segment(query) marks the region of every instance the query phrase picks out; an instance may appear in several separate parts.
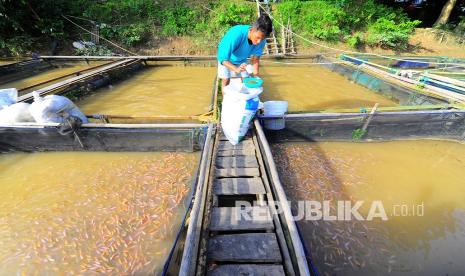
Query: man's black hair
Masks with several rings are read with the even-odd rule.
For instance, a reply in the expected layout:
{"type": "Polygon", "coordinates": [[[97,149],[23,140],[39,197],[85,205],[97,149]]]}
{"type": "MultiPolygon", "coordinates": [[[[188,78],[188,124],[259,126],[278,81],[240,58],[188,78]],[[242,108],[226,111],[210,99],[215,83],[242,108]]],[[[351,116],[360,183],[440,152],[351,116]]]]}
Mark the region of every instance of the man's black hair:
{"type": "Polygon", "coordinates": [[[253,25],[253,27],[262,32],[268,37],[271,34],[272,30],[272,22],[269,16],[268,15],[263,13],[260,16],[253,25]]]}

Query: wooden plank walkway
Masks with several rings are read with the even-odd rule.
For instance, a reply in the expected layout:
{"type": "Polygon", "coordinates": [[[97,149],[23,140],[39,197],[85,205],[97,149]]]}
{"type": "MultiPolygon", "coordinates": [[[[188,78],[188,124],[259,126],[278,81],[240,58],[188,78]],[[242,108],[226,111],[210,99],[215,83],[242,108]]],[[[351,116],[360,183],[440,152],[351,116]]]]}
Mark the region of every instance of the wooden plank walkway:
{"type": "Polygon", "coordinates": [[[270,211],[267,206],[255,206],[248,210],[242,210],[238,207],[217,207],[213,209],[211,216],[210,227],[210,231],[225,231],[248,230],[273,230],[274,228],[270,211]],[[246,213],[246,217],[241,215],[241,211],[246,213]],[[252,219],[246,219],[249,215],[252,219]]]}
{"type": "Polygon", "coordinates": [[[205,260],[203,264],[199,263],[197,274],[216,275],[286,275],[285,271],[283,250],[289,250],[282,247],[284,237],[277,234],[276,222],[273,218],[267,199],[267,190],[264,183],[264,177],[257,154],[258,149],[251,135],[247,135],[243,141],[237,145],[232,145],[221,133],[217,140],[217,150],[214,154],[216,158],[212,167],[214,174],[211,184],[211,190],[210,211],[205,214],[208,225],[204,227],[208,233],[204,249],[205,260]],[[239,207],[245,201],[249,202],[249,206],[239,207]]]}
{"type": "Polygon", "coordinates": [[[220,276],[229,275],[233,276],[240,275],[260,276],[277,275],[284,275],[283,267],[279,265],[263,265],[247,264],[245,265],[223,265],[218,267],[214,269],[207,274],[210,276],[220,276]]]}
{"type": "MultiPolygon", "coordinates": [[[[272,155],[261,125],[255,120],[252,128],[241,143],[237,145],[230,144],[221,132],[220,126],[218,126],[213,142],[206,140],[207,150],[203,152],[199,179],[186,237],[180,268],[179,276],[228,275],[265,275],[269,276],[282,275],[293,275],[311,276],[304,249],[274,163],[272,155]],[[207,163],[208,170],[204,170],[207,163]]],[[[207,134],[207,139],[213,137],[207,134]]]]}
{"type": "Polygon", "coordinates": [[[265,194],[266,192],[264,188],[262,180],[258,177],[248,178],[233,177],[235,178],[228,178],[216,179],[214,183],[213,189],[215,196],[222,195],[227,195],[256,194],[265,194]]]}
{"type": "Polygon", "coordinates": [[[275,233],[247,233],[245,234],[239,234],[217,235],[210,238],[208,245],[208,258],[213,261],[254,263],[273,263],[282,261],[281,255],[275,233]]]}

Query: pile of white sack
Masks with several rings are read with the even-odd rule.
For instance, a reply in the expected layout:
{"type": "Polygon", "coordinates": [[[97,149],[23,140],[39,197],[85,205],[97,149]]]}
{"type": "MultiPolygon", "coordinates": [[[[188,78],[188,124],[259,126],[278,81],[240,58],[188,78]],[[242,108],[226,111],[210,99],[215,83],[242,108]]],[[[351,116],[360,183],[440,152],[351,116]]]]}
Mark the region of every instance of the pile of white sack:
{"type": "Polygon", "coordinates": [[[260,102],[259,100],[259,96],[263,91],[263,87],[253,88],[246,87],[242,82],[231,81],[229,85],[224,87],[222,104],[221,123],[224,134],[231,144],[236,145],[241,141],[248,131],[250,122],[254,117],[259,107],[260,102]]]}
{"type": "Polygon", "coordinates": [[[0,124],[11,124],[28,122],[47,123],[63,123],[65,115],[77,117],[84,123],[88,123],[88,119],[85,116],[72,101],[65,97],[57,95],[50,95],[42,97],[37,93],[33,91],[34,98],[34,102],[31,104],[21,102],[17,104],[18,92],[15,88],[11,88],[7,89],[0,89],[0,124]]]}

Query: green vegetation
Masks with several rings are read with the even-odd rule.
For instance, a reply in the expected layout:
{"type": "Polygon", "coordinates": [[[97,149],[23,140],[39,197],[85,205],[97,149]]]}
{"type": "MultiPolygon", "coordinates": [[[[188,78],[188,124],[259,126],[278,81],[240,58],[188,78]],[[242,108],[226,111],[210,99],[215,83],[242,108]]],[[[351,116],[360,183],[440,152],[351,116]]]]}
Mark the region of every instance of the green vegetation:
{"type": "Polygon", "coordinates": [[[252,24],[256,18],[255,4],[248,2],[239,0],[233,1],[222,0],[218,1],[213,1],[207,6],[201,6],[198,8],[203,8],[203,19],[197,22],[193,33],[189,33],[194,36],[196,43],[204,47],[208,47],[214,49],[225,32],[232,26],[239,24],[252,24]]]}
{"type": "Polygon", "coordinates": [[[366,130],[360,129],[356,129],[352,131],[352,139],[355,140],[360,140],[364,137],[367,132],[366,130]]]}
{"type": "MultiPolygon", "coordinates": [[[[62,15],[70,15],[85,19],[72,18],[72,20],[88,29],[92,27],[90,20],[98,23],[101,36],[129,48],[142,47],[149,41],[160,41],[169,37],[188,36],[200,47],[214,51],[219,39],[229,27],[238,24],[251,24],[256,16],[256,3],[240,0],[172,0],[168,1],[150,0],[29,0],[0,0],[0,55],[20,55],[37,49],[38,45],[47,45],[54,40],[89,40],[89,35],[66,20],[62,15]]],[[[386,7],[371,0],[342,0],[310,1],[288,0],[274,4],[273,10],[275,17],[286,23],[290,19],[294,31],[310,39],[316,39],[331,43],[343,42],[355,48],[369,45],[404,50],[408,45],[408,38],[420,22],[409,20],[401,11],[386,7]]],[[[106,48],[97,48],[78,52],[83,55],[87,52],[107,54],[106,48]]],[[[275,27],[279,32],[279,25],[275,23],[275,27]]]]}
{"type": "Polygon", "coordinates": [[[411,21],[403,12],[378,4],[373,0],[344,0],[322,1],[304,1],[290,0],[277,5],[277,10],[276,15],[284,22],[290,21],[294,31],[302,34],[306,37],[314,37],[329,42],[336,42],[343,41],[353,48],[358,48],[364,45],[375,46],[386,48],[393,48],[399,50],[405,50],[408,45],[408,40],[411,34],[413,34],[415,27],[422,23],[419,21],[411,21]]]}
{"type": "Polygon", "coordinates": [[[113,54],[113,52],[107,47],[100,45],[96,45],[94,46],[88,47],[81,49],[77,49],[75,50],[75,54],[81,56],[112,56],[113,54]]]}

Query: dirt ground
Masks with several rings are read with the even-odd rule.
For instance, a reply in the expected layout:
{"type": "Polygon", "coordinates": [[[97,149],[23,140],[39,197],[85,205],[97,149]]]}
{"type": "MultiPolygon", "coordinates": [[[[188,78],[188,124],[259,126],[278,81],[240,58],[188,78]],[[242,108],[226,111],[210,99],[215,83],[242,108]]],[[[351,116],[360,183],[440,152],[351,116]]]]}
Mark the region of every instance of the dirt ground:
{"type": "MultiPolygon", "coordinates": [[[[387,54],[429,56],[445,56],[459,58],[465,58],[465,40],[459,41],[454,37],[440,33],[433,29],[418,28],[410,41],[411,46],[407,51],[399,52],[378,48],[374,48],[368,47],[362,50],[355,50],[342,43],[329,45],[330,47],[340,49],[346,51],[356,51],[383,54],[387,54]]],[[[199,47],[190,37],[181,37],[157,42],[153,42],[144,46],[137,50],[140,54],[147,55],[214,55],[216,51],[215,43],[209,48],[199,47]]],[[[336,51],[316,46],[307,46],[302,43],[298,43],[297,52],[300,54],[312,54],[323,53],[336,55],[342,53],[341,51],[336,51]]]]}
{"type": "Polygon", "coordinates": [[[189,37],[179,37],[175,38],[171,38],[166,40],[160,41],[154,41],[147,43],[149,45],[143,45],[136,51],[143,55],[211,55],[215,54],[215,49],[213,45],[212,45],[211,49],[205,48],[197,45],[193,39],[189,37]]]}
{"type": "Polygon", "coordinates": [[[465,38],[462,38],[461,41],[457,41],[456,37],[454,37],[447,35],[443,35],[435,30],[429,28],[427,29],[417,29],[416,33],[411,40],[411,44],[416,44],[420,43],[420,49],[415,53],[416,55],[433,56],[446,56],[460,58],[465,58],[465,38]]]}

